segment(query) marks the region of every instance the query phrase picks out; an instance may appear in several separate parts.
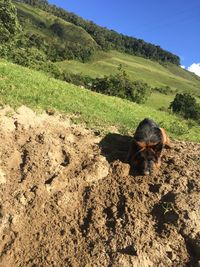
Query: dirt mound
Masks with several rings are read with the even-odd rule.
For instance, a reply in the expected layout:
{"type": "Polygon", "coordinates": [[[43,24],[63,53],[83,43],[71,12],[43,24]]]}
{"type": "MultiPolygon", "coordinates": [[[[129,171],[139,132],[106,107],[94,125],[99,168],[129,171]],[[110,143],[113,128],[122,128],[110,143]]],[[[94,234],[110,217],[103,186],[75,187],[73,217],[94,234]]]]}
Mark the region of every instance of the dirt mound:
{"type": "Polygon", "coordinates": [[[15,113],[8,108],[1,110],[0,115],[0,214],[0,265],[5,267],[68,266],[125,266],[149,267],[160,266],[200,266],[200,144],[181,142],[174,142],[171,150],[164,151],[161,170],[157,175],[142,177],[129,175],[129,165],[124,162],[131,137],[113,134],[102,137],[87,129],[71,124],[69,120],[61,116],[37,115],[27,107],[22,107],[15,113]]]}

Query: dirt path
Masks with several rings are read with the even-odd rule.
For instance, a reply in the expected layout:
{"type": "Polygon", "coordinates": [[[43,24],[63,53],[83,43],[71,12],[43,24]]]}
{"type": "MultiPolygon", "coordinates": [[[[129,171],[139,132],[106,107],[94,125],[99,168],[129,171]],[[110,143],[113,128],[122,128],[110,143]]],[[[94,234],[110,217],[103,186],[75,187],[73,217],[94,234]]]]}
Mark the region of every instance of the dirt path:
{"type": "Polygon", "coordinates": [[[60,116],[38,115],[25,107],[21,107],[16,114],[8,108],[0,110],[0,253],[0,266],[7,267],[36,267],[57,266],[87,267],[98,266],[133,267],[200,266],[200,144],[181,142],[174,142],[172,149],[164,152],[162,166],[159,174],[147,177],[134,177],[129,174],[129,166],[124,161],[126,155],[130,137],[114,134],[101,137],[82,127],[71,124],[69,119],[65,119],[60,116]]]}

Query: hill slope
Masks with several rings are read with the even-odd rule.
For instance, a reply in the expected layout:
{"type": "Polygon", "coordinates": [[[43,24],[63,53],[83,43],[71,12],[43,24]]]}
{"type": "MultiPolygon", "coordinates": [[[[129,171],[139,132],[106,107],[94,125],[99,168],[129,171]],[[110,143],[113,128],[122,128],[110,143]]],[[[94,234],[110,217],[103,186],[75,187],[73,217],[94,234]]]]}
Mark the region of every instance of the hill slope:
{"type": "Polygon", "coordinates": [[[75,114],[74,120],[84,122],[93,127],[109,130],[109,127],[113,126],[123,132],[133,131],[140,121],[145,117],[150,117],[167,129],[170,135],[177,138],[198,141],[200,140],[200,127],[195,124],[188,122],[168,113],[155,110],[155,109],[140,105],[115,97],[111,97],[86,90],[70,84],[57,80],[51,78],[47,75],[40,72],[31,70],[5,61],[0,61],[0,97],[1,103],[17,106],[24,104],[35,108],[48,109],[54,109],[66,113],[75,114]]]}
{"type": "Polygon", "coordinates": [[[24,25],[23,30],[26,32],[33,32],[41,35],[45,37],[48,42],[55,42],[61,45],[66,41],[76,42],[85,45],[92,46],[96,46],[96,42],[93,39],[84,29],[73,24],[65,21],[42,10],[37,8],[34,8],[26,4],[20,3],[15,2],[15,7],[16,5],[18,15],[20,18],[24,17],[24,25]],[[52,25],[56,22],[63,26],[64,32],[62,38],[58,36],[54,30],[53,32],[52,25]]]}
{"type": "Polygon", "coordinates": [[[160,87],[169,86],[172,91],[167,96],[154,92],[147,103],[148,106],[152,106],[158,108],[164,107],[167,108],[174,97],[176,92],[187,92],[193,94],[197,97],[200,97],[200,78],[188,71],[184,70],[178,66],[170,63],[163,63],[162,65],[155,61],[114,51],[107,52],[97,51],[97,45],[93,38],[84,29],[73,24],[65,21],[42,10],[22,3],[16,3],[18,14],[22,21],[24,21],[23,25],[24,31],[28,34],[35,33],[42,37],[51,44],[56,45],[55,49],[61,49],[61,54],[66,53],[68,58],[70,49],[68,46],[65,50],[65,44],[70,42],[70,46],[72,46],[76,49],[74,44],[79,44],[82,49],[91,48],[93,56],[87,63],[81,63],[80,61],[70,60],[63,61],[56,63],[62,70],[74,73],[79,73],[93,77],[99,77],[117,72],[117,69],[120,63],[127,72],[132,80],[136,80],[140,79],[146,82],[153,87],[160,87]],[[59,37],[59,27],[63,28],[63,33],[59,37]],[[60,25],[57,29],[57,22],[60,25]]]}
{"type": "Polygon", "coordinates": [[[21,3],[16,3],[18,10],[18,15],[23,26],[25,37],[18,40],[17,45],[21,47],[5,49],[4,50],[10,59],[17,63],[27,66],[51,72],[62,79],[67,76],[69,72],[75,73],[79,73],[93,77],[97,77],[115,73],[120,64],[132,80],[142,80],[153,87],[161,87],[170,86],[170,91],[166,94],[160,94],[156,89],[146,103],[147,106],[159,109],[166,110],[177,92],[187,92],[195,95],[200,102],[200,78],[193,74],[173,64],[167,63],[160,64],[155,61],[114,51],[106,52],[99,51],[96,43],[90,35],[85,30],[48,13],[40,9],[21,3]],[[70,60],[60,61],[64,58],[77,58],[81,61],[70,60]],[[56,68],[49,60],[55,61],[56,68]],[[84,62],[89,59],[91,61],[84,62]]]}
{"type": "Polygon", "coordinates": [[[53,60],[70,58],[71,59],[76,58],[80,59],[85,58],[91,54],[97,47],[97,45],[93,38],[82,28],[61,19],[38,8],[34,8],[28,5],[22,3],[14,2],[17,9],[18,18],[22,26],[23,32],[19,38],[22,39],[22,48],[23,46],[23,38],[27,43],[24,48],[26,48],[34,46],[41,51],[47,55],[48,59],[53,60]]]}
{"type": "Polygon", "coordinates": [[[178,66],[171,64],[166,64],[162,65],[157,62],[142,58],[142,57],[133,56],[115,51],[104,53],[106,52],[98,52],[90,61],[86,63],[82,63],[77,61],[64,61],[57,63],[62,69],[66,69],[74,73],[82,73],[85,75],[89,75],[93,77],[101,77],[105,75],[112,74],[116,72],[120,63],[129,75],[132,80],[142,79],[153,87],[160,87],[168,85],[174,90],[189,92],[193,93],[200,96],[200,78],[197,76],[185,70],[178,66]]]}
{"type": "Polygon", "coordinates": [[[146,59],[141,57],[133,56],[115,51],[111,51],[109,52],[97,52],[89,62],[83,63],[73,60],[63,61],[55,63],[60,68],[65,71],[77,74],[88,75],[91,77],[101,77],[118,72],[119,63],[128,74],[131,80],[137,80],[139,79],[144,81],[154,88],[156,87],[161,88],[166,86],[170,86],[170,91],[167,95],[159,93],[157,90],[154,90],[152,94],[145,104],[146,105],[155,108],[159,109],[164,107],[165,109],[169,107],[170,103],[174,98],[175,94],[178,92],[185,92],[196,95],[198,101],[200,101],[200,78],[190,72],[170,63],[162,65],[157,62],[146,59]]]}

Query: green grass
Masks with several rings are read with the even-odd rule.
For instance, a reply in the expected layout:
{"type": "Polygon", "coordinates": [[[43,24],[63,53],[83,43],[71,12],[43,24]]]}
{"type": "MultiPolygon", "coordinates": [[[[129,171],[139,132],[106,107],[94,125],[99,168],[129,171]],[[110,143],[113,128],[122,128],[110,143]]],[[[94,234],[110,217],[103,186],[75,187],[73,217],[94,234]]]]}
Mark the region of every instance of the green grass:
{"type": "MultiPolygon", "coordinates": [[[[177,89],[180,91],[189,91],[200,97],[200,78],[192,73],[177,66],[169,63],[161,65],[157,62],[140,57],[130,55],[114,51],[108,52],[102,52],[98,51],[93,57],[89,63],[83,63],[76,61],[65,61],[57,63],[61,68],[74,73],[82,73],[86,75],[90,75],[92,77],[103,76],[109,74],[117,73],[117,68],[120,63],[130,76],[132,80],[142,79],[151,85],[152,87],[168,85],[173,89],[177,89]]],[[[18,12],[23,14],[26,19],[25,30],[35,32],[45,37],[51,42],[55,41],[63,44],[64,40],[60,40],[49,28],[55,21],[59,20],[60,23],[66,27],[66,37],[66,41],[72,41],[79,42],[86,45],[92,45],[96,46],[96,42],[94,40],[84,29],[50,14],[37,8],[33,8],[32,6],[21,3],[15,2],[18,12]],[[41,22],[45,24],[47,28],[39,28],[37,24],[41,22]]]]}
{"type": "Polygon", "coordinates": [[[121,64],[132,80],[136,80],[140,79],[146,82],[153,87],[170,86],[171,88],[180,92],[189,92],[199,97],[200,97],[200,79],[195,75],[185,70],[180,67],[170,64],[162,65],[156,62],[140,57],[130,55],[114,51],[106,52],[98,52],[96,56],[89,62],[85,63],[81,63],[77,61],[64,61],[56,63],[61,69],[66,70],[70,72],[76,73],[80,73],[94,77],[103,77],[101,76],[112,74],[117,72],[117,67],[121,64]]]}
{"type": "Polygon", "coordinates": [[[76,118],[77,122],[84,122],[90,127],[97,128],[108,132],[111,126],[117,127],[122,133],[132,132],[143,118],[148,117],[153,119],[162,126],[166,128],[172,138],[182,139],[187,140],[200,141],[200,127],[193,123],[188,126],[188,122],[168,113],[158,111],[152,108],[134,103],[114,97],[103,95],[60,81],[56,80],[41,72],[34,71],[5,61],[0,61],[0,100],[2,104],[8,104],[13,107],[17,107],[23,104],[35,109],[40,109],[45,110],[51,108],[63,113],[70,114],[77,114],[76,118]]]}
{"type": "MultiPolygon", "coordinates": [[[[197,97],[197,101],[199,101],[200,91],[200,79],[195,75],[185,70],[180,67],[170,64],[162,65],[156,62],[146,59],[121,53],[114,51],[112,51],[107,53],[103,52],[98,52],[90,62],[86,63],[81,63],[77,61],[64,61],[56,63],[62,70],[66,70],[70,72],[77,73],[81,73],[84,75],[88,75],[92,77],[102,77],[110,74],[117,73],[117,67],[121,64],[132,80],[136,80],[140,79],[146,82],[153,87],[160,87],[168,85],[175,91],[176,89],[180,92],[189,92],[193,94],[197,97]]],[[[152,94],[145,105],[158,109],[163,108],[167,109],[169,107],[170,103],[175,97],[175,93],[173,94],[166,95],[158,93],[152,93],[152,94]]]]}
{"type": "Polygon", "coordinates": [[[148,100],[146,101],[145,106],[152,107],[155,109],[163,109],[167,110],[170,105],[170,104],[173,100],[175,96],[176,95],[169,94],[171,95],[166,95],[159,93],[153,92],[148,100]]]}
{"type": "MultiPolygon", "coordinates": [[[[150,86],[155,87],[169,86],[174,91],[171,95],[167,95],[157,93],[153,93],[145,105],[158,109],[163,108],[167,108],[174,97],[176,92],[188,92],[195,95],[199,103],[200,101],[200,78],[192,73],[170,63],[160,65],[158,62],[139,57],[126,54],[115,51],[106,52],[98,51],[94,55],[90,62],[84,63],[75,60],[65,61],[54,63],[57,65],[63,70],[74,73],[79,73],[93,77],[102,77],[106,75],[117,73],[117,69],[120,63],[121,64],[132,80],[142,80],[148,83],[150,86]]],[[[97,45],[93,38],[82,28],[61,19],[37,8],[24,4],[15,2],[18,12],[22,14],[26,20],[24,28],[25,32],[31,32],[36,33],[44,37],[47,42],[51,44],[55,44],[62,49],[67,41],[78,43],[87,47],[89,46],[96,49],[97,45]],[[51,31],[50,27],[57,19],[65,27],[65,38],[62,40],[51,31]],[[39,27],[39,23],[43,23],[46,27],[39,27]]]]}

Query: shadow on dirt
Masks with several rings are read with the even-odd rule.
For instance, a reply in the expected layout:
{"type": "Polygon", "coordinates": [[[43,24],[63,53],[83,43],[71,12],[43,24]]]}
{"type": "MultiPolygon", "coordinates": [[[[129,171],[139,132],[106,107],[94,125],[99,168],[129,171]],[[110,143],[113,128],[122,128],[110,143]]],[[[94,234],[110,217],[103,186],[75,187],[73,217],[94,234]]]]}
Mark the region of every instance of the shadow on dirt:
{"type": "Polygon", "coordinates": [[[122,253],[120,254],[125,254],[131,256],[137,256],[137,252],[133,245],[130,245],[124,248],[120,249],[119,248],[117,252],[122,253]]]}
{"type": "MultiPolygon", "coordinates": [[[[127,160],[129,149],[131,144],[132,138],[131,136],[117,134],[115,133],[110,133],[104,137],[99,144],[99,146],[101,150],[101,154],[106,157],[106,158],[109,163],[111,163],[117,160],[121,161],[123,163],[129,163],[127,160]]],[[[129,175],[136,176],[141,176],[141,173],[136,170],[134,170],[130,165],[130,168],[129,175]]]]}
{"type": "Polygon", "coordinates": [[[194,240],[191,238],[187,236],[185,236],[183,235],[186,245],[187,250],[189,255],[190,255],[189,261],[187,262],[186,267],[197,267],[199,266],[200,256],[200,241],[198,240],[194,240]]]}
{"type": "Polygon", "coordinates": [[[127,156],[130,144],[132,139],[130,136],[122,135],[114,133],[110,133],[104,137],[99,144],[99,145],[101,149],[101,154],[106,157],[107,161],[110,163],[116,160],[119,160],[124,163],[127,163],[127,156]]]}
{"type": "Polygon", "coordinates": [[[155,204],[151,213],[156,220],[157,222],[156,230],[160,235],[164,229],[165,231],[165,224],[172,224],[176,225],[179,215],[176,213],[174,205],[176,195],[172,192],[170,192],[163,196],[159,202],[160,203],[155,204]]]}

